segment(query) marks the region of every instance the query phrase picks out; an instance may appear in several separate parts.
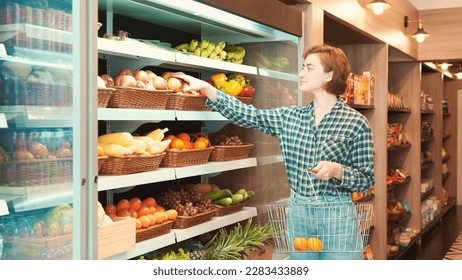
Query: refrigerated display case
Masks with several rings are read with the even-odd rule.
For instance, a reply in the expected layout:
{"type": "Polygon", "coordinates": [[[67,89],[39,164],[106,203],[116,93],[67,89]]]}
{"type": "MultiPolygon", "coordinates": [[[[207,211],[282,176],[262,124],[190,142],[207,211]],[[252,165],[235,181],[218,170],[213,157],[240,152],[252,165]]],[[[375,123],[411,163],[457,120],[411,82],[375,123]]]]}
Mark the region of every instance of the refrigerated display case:
{"type": "Polygon", "coordinates": [[[86,97],[80,95],[85,87],[75,82],[82,79],[79,69],[86,64],[82,63],[77,66],[75,62],[81,60],[82,52],[75,43],[82,34],[81,27],[77,27],[72,23],[79,22],[79,11],[85,4],[78,1],[1,1],[0,7],[0,233],[3,238],[3,249],[0,255],[4,259],[61,259],[86,258],[85,251],[80,250],[80,240],[84,240],[79,229],[87,229],[81,221],[86,212],[81,212],[81,195],[87,196],[79,187],[87,187],[90,180],[80,181],[86,177],[86,170],[81,168],[80,163],[88,160],[81,152],[86,142],[81,131],[85,126],[79,125],[86,115],[85,110],[77,110],[86,97]]]}
{"type": "MultiPolygon", "coordinates": [[[[129,191],[135,191],[143,186],[164,187],[166,182],[192,178],[202,181],[226,181],[228,185],[244,184],[252,187],[259,195],[241,211],[224,217],[214,217],[209,221],[190,229],[176,229],[167,234],[138,243],[126,252],[109,255],[105,251],[104,258],[128,259],[226,226],[259,215],[264,219],[261,205],[287,197],[289,192],[283,163],[277,140],[261,133],[231,126],[232,130],[238,130],[247,141],[255,143],[254,152],[247,159],[174,168],[160,168],[154,171],[123,175],[98,175],[97,136],[102,133],[125,131],[133,132],[142,125],[165,122],[178,127],[197,127],[204,133],[214,133],[230,126],[230,122],[217,112],[173,109],[163,110],[120,108],[98,108],[97,75],[106,74],[114,75],[124,68],[135,70],[149,68],[157,71],[183,71],[205,80],[217,72],[244,74],[257,90],[251,103],[258,108],[269,108],[286,105],[301,105],[297,74],[300,63],[300,37],[208,5],[204,1],[118,0],[80,1],[76,0],[54,1],[13,1],[0,4],[0,37],[0,143],[2,151],[0,159],[0,232],[4,238],[3,259],[98,259],[102,250],[98,243],[97,199],[103,197],[105,202],[113,202],[114,196],[129,191]],[[175,45],[188,42],[193,39],[240,45],[246,48],[246,59],[241,63],[216,60],[174,50],[175,45]],[[122,28],[130,33],[129,39],[123,41],[104,38],[106,33],[114,33],[122,28]],[[97,22],[104,24],[98,32],[97,22]]],[[[111,232],[105,229],[105,236],[111,236],[111,232]]]]}

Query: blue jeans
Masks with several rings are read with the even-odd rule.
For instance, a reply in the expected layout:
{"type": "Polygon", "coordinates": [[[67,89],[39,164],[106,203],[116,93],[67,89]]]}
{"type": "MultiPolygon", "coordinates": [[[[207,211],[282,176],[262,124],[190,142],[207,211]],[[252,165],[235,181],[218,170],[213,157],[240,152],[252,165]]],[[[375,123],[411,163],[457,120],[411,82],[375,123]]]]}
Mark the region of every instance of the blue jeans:
{"type": "Polygon", "coordinates": [[[302,252],[298,252],[294,249],[291,250],[290,259],[297,260],[361,260],[364,245],[359,234],[358,224],[356,216],[356,210],[349,196],[318,196],[318,200],[313,197],[305,197],[291,192],[291,198],[289,201],[287,217],[287,240],[289,248],[293,248],[292,246],[293,240],[297,237],[303,237],[307,239],[314,236],[323,242],[323,249],[319,252],[313,252],[309,250],[302,252]]]}

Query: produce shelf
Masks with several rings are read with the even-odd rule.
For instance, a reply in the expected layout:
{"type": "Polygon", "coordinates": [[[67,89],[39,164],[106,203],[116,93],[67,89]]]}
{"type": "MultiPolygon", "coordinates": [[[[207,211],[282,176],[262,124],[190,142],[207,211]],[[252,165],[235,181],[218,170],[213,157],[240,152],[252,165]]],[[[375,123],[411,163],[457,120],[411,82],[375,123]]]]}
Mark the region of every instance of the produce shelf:
{"type": "Polygon", "coordinates": [[[69,204],[73,202],[73,192],[72,188],[70,189],[65,189],[58,191],[47,193],[40,193],[27,195],[9,194],[0,194],[0,201],[3,200],[7,202],[8,208],[14,212],[19,212],[28,211],[46,208],[53,207],[63,203],[67,203],[69,204]]]}
{"type": "Polygon", "coordinates": [[[451,137],[451,134],[444,134],[443,137],[443,141],[445,141],[451,137]]]}
{"type": "Polygon", "coordinates": [[[425,200],[430,194],[432,194],[435,188],[433,187],[429,189],[423,193],[421,193],[421,201],[425,200]]]}
{"type": "Polygon", "coordinates": [[[71,32],[41,26],[23,23],[17,23],[13,24],[6,24],[0,25],[0,42],[3,42],[21,33],[25,33],[28,38],[38,39],[43,40],[50,40],[52,37],[53,42],[57,42],[71,44],[73,43],[73,33],[71,32]]]}
{"type": "Polygon", "coordinates": [[[400,247],[400,249],[398,253],[389,259],[395,260],[398,260],[402,258],[404,256],[417,244],[417,239],[418,241],[420,237],[420,233],[414,237],[406,247],[400,247]]]}
{"type": "Polygon", "coordinates": [[[248,219],[257,215],[257,211],[255,207],[244,207],[241,211],[231,214],[219,217],[214,217],[209,221],[189,228],[181,229],[174,229],[175,236],[177,242],[183,241],[188,239],[213,230],[219,229],[228,225],[241,221],[248,219]]]}
{"type": "Polygon", "coordinates": [[[359,110],[373,110],[374,108],[374,106],[372,105],[368,105],[352,104],[348,103],[348,105],[352,108],[359,110]]]}
{"type": "Polygon", "coordinates": [[[261,76],[272,78],[276,78],[282,80],[292,81],[296,82],[299,80],[297,75],[295,74],[290,74],[282,72],[275,71],[266,69],[258,68],[258,74],[261,76]]]}
{"type": "Polygon", "coordinates": [[[397,109],[389,108],[388,111],[388,113],[392,114],[395,113],[411,113],[411,110],[409,109],[397,109]]]}
{"type": "Polygon", "coordinates": [[[442,162],[445,163],[449,160],[450,156],[451,155],[447,155],[442,158],[442,162]]]}
{"type": "Polygon", "coordinates": [[[39,106],[28,106],[0,106],[0,111],[4,114],[7,121],[14,121],[16,127],[72,127],[72,107],[61,107],[39,106]]]}
{"type": "Polygon", "coordinates": [[[283,162],[283,156],[281,155],[275,155],[271,156],[266,156],[258,157],[257,160],[259,166],[264,165],[272,164],[276,163],[280,163],[283,162]]]}
{"type": "Polygon", "coordinates": [[[249,158],[245,159],[232,161],[220,162],[209,162],[206,164],[175,168],[176,179],[179,179],[189,177],[214,173],[232,170],[245,168],[257,166],[256,158],[249,158]]]}
{"type": "Polygon", "coordinates": [[[112,108],[98,108],[98,119],[110,121],[110,120],[131,121],[137,121],[170,120],[175,120],[175,111],[171,110],[160,110],[138,109],[134,109],[112,108]]]}
{"type": "Polygon", "coordinates": [[[218,112],[206,111],[188,111],[174,110],[175,114],[176,120],[181,121],[228,121],[228,119],[223,116],[219,113],[218,112]]]}
{"type": "Polygon", "coordinates": [[[194,54],[176,52],[175,55],[176,61],[176,65],[191,66],[199,66],[204,69],[223,71],[236,72],[240,73],[245,74],[257,75],[257,68],[254,66],[239,64],[211,59],[193,55],[194,54]]]}
{"type": "Polygon", "coordinates": [[[160,182],[208,174],[232,170],[256,166],[256,158],[248,158],[246,159],[223,162],[210,162],[206,164],[174,168],[160,168],[154,171],[137,173],[133,174],[112,176],[104,175],[99,176],[98,183],[98,191],[104,191],[128,187],[137,185],[160,182]]]}
{"type": "Polygon", "coordinates": [[[406,178],[405,181],[401,182],[394,182],[389,186],[387,186],[387,192],[391,192],[393,190],[401,187],[405,185],[409,182],[410,182],[411,178],[410,176],[406,178]]]}
{"type": "Polygon", "coordinates": [[[98,191],[103,191],[122,188],[137,185],[159,182],[172,180],[176,180],[175,174],[175,170],[172,168],[159,168],[158,170],[147,172],[116,176],[100,175],[98,181],[98,191]]]}
{"type": "Polygon", "coordinates": [[[189,228],[181,229],[173,229],[167,234],[163,235],[144,241],[137,243],[135,249],[110,257],[107,259],[115,260],[130,259],[135,257],[182,241],[226,226],[256,216],[257,214],[256,208],[252,207],[244,207],[241,211],[221,217],[214,217],[209,221],[197,225],[189,228]]]}

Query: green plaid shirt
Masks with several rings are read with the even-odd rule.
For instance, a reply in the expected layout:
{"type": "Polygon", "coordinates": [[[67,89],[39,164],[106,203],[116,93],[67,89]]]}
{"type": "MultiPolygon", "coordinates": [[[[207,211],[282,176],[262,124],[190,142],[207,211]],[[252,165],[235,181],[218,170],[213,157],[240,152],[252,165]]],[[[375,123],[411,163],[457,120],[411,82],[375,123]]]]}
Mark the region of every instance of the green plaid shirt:
{"type": "Polygon", "coordinates": [[[370,188],[375,182],[373,159],[373,145],[372,132],[367,119],[361,114],[344,103],[340,97],[329,114],[325,116],[319,125],[315,127],[315,120],[313,102],[304,107],[297,106],[283,107],[271,109],[257,109],[251,105],[246,105],[235,98],[229,95],[217,90],[217,100],[214,104],[207,99],[207,105],[227,118],[235,124],[243,127],[257,129],[267,134],[278,138],[285,163],[289,184],[293,192],[303,196],[326,195],[337,195],[337,190],[343,195],[350,195],[351,191],[363,192],[370,188]],[[329,161],[343,164],[343,176],[342,181],[332,178],[326,182],[316,178],[306,171],[316,166],[319,161],[329,161]]]}

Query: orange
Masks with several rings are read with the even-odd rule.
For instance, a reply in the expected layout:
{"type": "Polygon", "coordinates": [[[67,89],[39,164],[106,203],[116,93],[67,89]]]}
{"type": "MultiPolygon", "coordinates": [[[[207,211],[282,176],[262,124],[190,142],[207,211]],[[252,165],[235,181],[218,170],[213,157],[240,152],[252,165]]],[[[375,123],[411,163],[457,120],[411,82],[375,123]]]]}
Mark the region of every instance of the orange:
{"type": "Polygon", "coordinates": [[[135,198],[130,199],[130,208],[135,210],[136,211],[141,207],[142,203],[142,202],[139,198],[135,197],[135,198]]]}
{"type": "Polygon", "coordinates": [[[142,204],[149,207],[151,206],[155,206],[156,204],[156,200],[152,197],[149,197],[145,198],[142,202],[142,204]]]}
{"type": "Polygon", "coordinates": [[[184,144],[183,140],[179,139],[180,138],[176,138],[171,141],[170,146],[172,148],[181,149],[183,148],[185,144],[184,144]]]}
{"type": "Polygon", "coordinates": [[[293,247],[298,251],[302,252],[307,250],[307,240],[305,238],[301,237],[296,237],[293,242],[293,247]]]}
{"type": "Polygon", "coordinates": [[[131,215],[129,211],[127,210],[122,210],[118,211],[116,215],[119,217],[131,217],[131,215]]]}
{"type": "Polygon", "coordinates": [[[131,217],[136,218],[138,217],[137,211],[132,208],[131,208],[127,211],[129,212],[131,217]]]}
{"type": "Polygon", "coordinates": [[[160,212],[157,212],[153,214],[155,219],[156,219],[156,224],[160,224],[164,222],[165,218],[164,213],[160,212]]]}
{"type": "Polygon", "coordinates": [[[137,230],[142,228],[142,222],[138,219],[136,219],[136,228],[137,230]]]}
{"type": "Polygon", "coordinates": [[[193,143],[189,140],[183,140],[184,144],[184,145],[183,149],[186,150],[194,149],[193,148],[193,143]]]}
{"type": "Polygon", "coordinates": [[[170,209],[164,212],[167,214],[169,220],[175,220],[177,216],[177,211],[174,209],[170,209]]]}
{"type": "Polygon", "coordinates": [[[108,216],[115,215],[116,215],[117,211],[117,209],[115,205],[111,204],[107,204],[105,207],[105,212],[108,216]]]}
{"type": "Polygon", "coordinates": [[[156,224],[156,220],[153,214],[148,214],[146,215],[150,220],[150,226],[152,226],[156,224]]]}
{"type": "Polygon", "coordinates": [[[189,134],[183,132],[183,133],[178,134],[176,137],[184,141],[189,141],[191,140],[191,136],[190,138],[189,134]]]}
{"type": "Polygon", "coordinates": [[[142,224],[142,228],[144,229],[149,227],[151,223],[151,221],[149,217],[146,216],[142,216],[138,218],[141,222],[142,224]]]}
{"type": "Polygon", "coordinates": [[[206,149],[207,147],[207,143],[206,145],[205,141],[198,141],[194,142],[194,149],[206,149]]]}
{"type": "Polygon", "coordinates": [[[157,212],[156,207],[154,206],[150,206],[149,208],[148,206],[149,212],[149,214],[155,214],[153,213],[157,212]]]}
{"type": "Polygon", "coordinates": [[[129,210],[130,206],[130,202],[127,199],[123,199],[119,201],[116,206],[117,210],[118,211],[125,210],[129,210]]]}
{"type": "Polygon", "coordinates": [[[138,216],[139,217],[144,216],[150,213],[149,211],[149,207],[145,206],[141,206],[137,212],[138,216]]]}
{"type": "Polygon", "coordinates": [[[166,138],[165,136],[163,140],[168,140],[168,139],[172,140],[176,138],[176,136],[174,135],[167,135],[166,138]]]}
{"type": "Polygon", "coordinates": [[[206,145],[207,148],[209,145],[209,141],[206,137],[200,136],[202,137],[198,137],[195,142],[202,141],[204,141],[206,145]]]}
{"type": "Polygon", "coordinates": [[[307,248],[312,251],[314,252],[318,252],[322,250],[323,246],[323,245],[322,241],[317,238],[313,237],[312,237],[307,240],[307,248]]]}
{"type": "Polygon", "coordinates": [[[161,206],[158,205],[154,206],[156,207],[156,212],[164,212],[165,210],[165,208],[161,206]]]}

